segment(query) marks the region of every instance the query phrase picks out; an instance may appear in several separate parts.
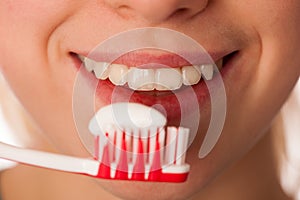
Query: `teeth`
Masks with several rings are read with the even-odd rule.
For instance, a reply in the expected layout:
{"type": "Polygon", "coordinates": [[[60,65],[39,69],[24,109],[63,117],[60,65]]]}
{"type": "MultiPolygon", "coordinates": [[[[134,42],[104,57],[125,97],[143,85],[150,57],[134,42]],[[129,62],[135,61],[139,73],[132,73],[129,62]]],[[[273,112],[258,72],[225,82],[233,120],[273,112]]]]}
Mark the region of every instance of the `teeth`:
{"type": "Polygon", "coordinates": [[[155,89],[164,90],[174,90],[179,89],[182,85],[182,76],[181,72],[179,68],[159,68],[161,69],[157,69],[155,75],[155,80],[156,86],[159,86],[155,89]]]}
{"type": "Polygon", "coordinates": [[[94,70],[93,68],[95,74],[98,79],[104,80],[108,78],[109,73],[108,66],[109,68],[109,63],[101,62],[97,62],[94,68],[94,70]]]}
{"type": "Polygon", "coordinates": [[[83,63],[85,63],[85,68],[86,66],[87,71],[91,72],[95,69],[96,65],[96,62],[93,60],[86,57],[84,58],[83,59],[83,63]]]}
{"type": "Polygon", "coordinates": [[[109,79],[113,84],[118,85],[125,85],[127,81],[127,77],[128,67],[125,65],[115,64],[111,64],[110,67],[109,75],[109,79]]]}
{"type": "Polygon", "coordinates": [[[198,71],[194,66],[186,66],[182,68],[182,72],[183,84],[186,85],[192,85],[196,84],[200,81],[201,77],[201,73],[199,69],[198,71]]]}
{"type": "Polygon", "coordinates": [[[211,80],[213,76],[213,64],[204,64],[206,65],[201,65],[200,68],[200,70],[202,74],[206,80],[211,80]]]}
{"type": "Polygon", "coordinates": [[[133,89],[136,90],[140,90],[145,91],[152,90],[154,89],[155,77],[155,71],[152,69],[142,69],[131,67],[128,73],[128,86],[133,89]]]}
{"type": "MultiPolygon", "coordinates": [[[[210,80],[213,78],[214,70],[214,64],[205,64],[197,66],[187,66],[176,68],[169,68],[147,69],[143,69],[135,67],[129,67],[125,65],[119,64],[111,64],[104,62],[97,62],[89,58],[82,56],[78,56],[79,58],[84,64],[87,70],[90,72],[94,71],[95,76],[99,79],[103,80],[108,79],[115,85],[122,86],[127,83],[129,88],[134,90],[145,91],[150,91],[155,89],[160,91],[171,90],[175,90],[180,88],[184,85],[188,86],[197,84],[201,79],[202,75],[206,80],[210,80]]],[[[222,67],[222,59],[217,61],[217,65],[220,70],[222,67]]]]}

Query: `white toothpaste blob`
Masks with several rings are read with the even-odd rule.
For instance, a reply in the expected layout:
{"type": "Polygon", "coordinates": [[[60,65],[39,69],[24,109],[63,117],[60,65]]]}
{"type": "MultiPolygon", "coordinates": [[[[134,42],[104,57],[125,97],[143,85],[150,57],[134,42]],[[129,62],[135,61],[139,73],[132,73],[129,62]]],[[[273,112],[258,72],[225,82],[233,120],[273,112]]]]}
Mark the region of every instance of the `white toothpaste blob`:
{"type": "Polygon", "coordinates": [[[161,113],[157,110],[151,107],[136,103],[114,103],[101,108],[97,112],[90,121],[89,125],[89,129],[92,134],[96,135],[103,134],[108,131],[112,128],[117,129],[130,129],[132,130],[141,129],[160,128],[166,126],[166,117],[161,113]]]}

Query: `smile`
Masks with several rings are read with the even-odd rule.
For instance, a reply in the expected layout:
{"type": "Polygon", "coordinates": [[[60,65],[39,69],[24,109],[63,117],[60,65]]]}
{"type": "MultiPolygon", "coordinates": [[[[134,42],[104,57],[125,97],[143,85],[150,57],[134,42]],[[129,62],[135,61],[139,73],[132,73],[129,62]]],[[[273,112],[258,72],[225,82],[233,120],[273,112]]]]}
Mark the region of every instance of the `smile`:
{"type": "MultiPolygon", "coordinates": [[[[118,86],[126,86],[131,89],[137,91],[151,91],[155,90],[160,91],[177,90],[185,86],[192,86],[198,84],[201,80],[203,78],[208,81],[212,79],[215,71],[215,65],[220,70],[222,69],[223,59],[219,59],[216,63],[204,63],[197,65],[187,65],[176,67],[172,67],[165,65],[157,63],[150,63],[135,67],[124,64],[114,63],[100,62],[87,57],[82,55],[77,55],[81,61],[86,70],[94,74],[98,80],[109,80],[113,85],[118,86]]],[[[176,59],[176,55],[172,59],[176,59]]]]}
{"type": "MultiPolygon", "coordinates": [[[[116,35],[105,40],[96,46],[92,44],[88,47],[84,47],[68,50],[76,69],[76,78],[73,97],[77,98],[76,102],[81,102],[86,105],[91,105],[86,109],[80,108],[80,110],[94,110],[113,103],[126,102],[139,103],[156,109],[166,116],[168,126],[181,126],[189,128],[193,136],[200,131],[205,133],[207,123],[223,118],[226,112],[226,86],[230,86],[236,79],[240,79],[240,72],[244,63],[243,53],[235,44],[209,45],[205,48],[195,40],[182,33],[170,29],[151,27],[146,28],[129,30],[116,35]],[[198,131],[200,120],[202,124],[198,131]]],[[[220,126],[215,126],[222,128],[222,121],[220,126]]]]}

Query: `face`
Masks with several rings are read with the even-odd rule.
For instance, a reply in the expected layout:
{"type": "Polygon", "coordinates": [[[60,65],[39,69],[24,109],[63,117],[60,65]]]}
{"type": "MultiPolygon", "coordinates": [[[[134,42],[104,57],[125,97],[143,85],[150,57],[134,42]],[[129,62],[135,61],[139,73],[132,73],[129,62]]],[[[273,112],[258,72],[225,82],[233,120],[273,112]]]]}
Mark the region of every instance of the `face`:
{"type": "MultiPolygon", "coordinates": [[[[260,138],[288,96],[299,76],[300,50],[300,6],[297,0],[255,1],[251,2],[227,0],[185,0],[151,1],[115,0],[65,1],[1,0],[0,5],[0,65],[2,71],[13,90],[24,106],[54,145],[63,153],[79,156],[86,156],[87,154],[78,137],[73,117],[72,105],[73,89],[80,63],[77,55],[85,56],[100,43],[118,33],[136,28],[149,27],[163,27],[181,32],[194,39],[208,51],[216,62],[223,59],[223,65],[219,66],[225,85],[227,100],[226,121],[219,141],[211,153],[203,159],[199,159],[197,155],[209,120],[209,110],[202,116],[197,136],[188,151],[187,162],[191,164],[191,173],[187,183],[175,185],[171,184],[107,182],[97,183],[114,194],[126,198],[142,197],[146,198],[158,194],[157,199],[184,198],[194,195],[227,166],[245,154],[260,138]]],[[[166,99],[158,97],[161,92],[146,91],[145,99],[152,99],[150,104],[160,103],[167,105],[166,99]]],[[[98,107],[106,104],[110,97],[101,98],[101,94],[96,97],[98,107]]],[[[149,51],[147,55],[154,55],[163,62],[165,57],[149,51]]],[[[133,60],[139,60],[144,54],[133,54],[133,60]]],[[[115,87],[107,80],[98,82],[115,87]]],[[[88,74],[86,78],[96,80],[93,74],[88,74]]],[[[123,64],[134,62],[124,59],[123,64]]],[[[164,96],[173,95],[167,91],[164,96]]],[[[111,70],[111,74],[120,72],[111,70]]],[[[171,77],[163,77],[166,81],[171,77]]],[[[168,112],[173,113],[171,107],[168,112]]],[[[201,82],[192,87],[197,87],[201,82]]]]}

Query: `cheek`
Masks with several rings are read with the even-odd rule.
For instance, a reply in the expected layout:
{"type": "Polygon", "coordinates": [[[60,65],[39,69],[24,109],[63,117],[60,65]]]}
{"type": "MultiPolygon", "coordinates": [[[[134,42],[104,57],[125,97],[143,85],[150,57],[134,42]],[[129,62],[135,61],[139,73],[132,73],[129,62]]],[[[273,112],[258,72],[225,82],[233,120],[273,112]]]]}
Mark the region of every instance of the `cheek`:
{"type": "Polygon", "coordinates": [[[273,12],[270,12],[269,20],[265,20],[267,24],[263,23],[260,28],[261,34],[262,52],[259,72],[257,75],[258,84],[263,85],[268,85],[269,91],[265,91],[266,93],[273,93],[275,96],[274,100],[281,103],[285,100],[295,83],[298,79],[300,74],[300,66],[299,68],[300,59],[299,55],[300,51],[300,25],[299,27],[300,19],[300,7],[298,1],[288,1],[284,2],[278,1],[277,5],[273,7],[273,12]]]}
{"type": "Polygon", "coordinates": [[[258,66],[253,68],[252,72],[254,77],[248,89],[249,93],[248,96],[251,97],[248,103],[254,106],[250,109],[255,109],[255,106],[260,107],[268,114],[274,114],[275,110],[277,111],[287,98],[295,83],[299,77],[300,69],[299,65],[300,61],[299,52],[300,54],[300,25],[300,8],[299,1],[293,0],[288,1],[280,0],[274,1],[258,1],[251,4],[246,3],[241,3],[240,11],[239,15],[242,20],[243,24],[248,24],[248,29],[254,29],[260,39],[261,53],[258,66]]]}
{"type": "MultiPolygon", "coordinates": [[[[49,1],[25,0],[13,1],[4,0],[0,2],[0,47],[0,61],[3,68],[13,65],[15,67],[21,66],[25,63],[30,62],[34,62],[38,59],[42,60],[46,62],[48,44],[55,32],[57,27],[75,10],[76,6],[68,1],[58,1],[60,0],[49,1]]],[[[24,66],[17,70],[21,70],[24,71],[24,66]]]]}
{"type": "MultiPolygon", "coordinates": [[[[77,5],[70,3],[72,1],[35,1],[21,0],[17,3],[12,1],[0,1],[0,62],[1,70],[16,95],[27,110],[37,122],[42,130],[54,141],[59,141],[59,148],[63,151],[70,146],[71,151],[76,152],[75,148],[81,147],[80,141],[75,138],[76,130],[73,122],[72,111],[72,98],[71,93],[73,80],[68,80],[68,83],[64,83],[65,87],[57,87],[63,83],[58,81],[49,64],[49,48],[56,49],[58,44],[56,29],[74,10],[77,5]]],[[[62,69],[64,66],[57,63],[56,67],[62,69]]]]}
{"type": "Polygon", "coordinates": [[[19,1],[17,4],[12,1],[1,1],[0,6],[0,35],[5,36],[0,38],[0,48],[1,52],[0,56],[1,68],[6,78],[14,90],[17,96],[26,98],[29,92],[32,92],[32,87],[29,86],[34,82],[41,83],[41,81],[45,75],[45,68],[40,66],[46,66],[46,41],[45,39],[48,35],[49,29],[42,27],[43,23],[40,16],[41,10],[36,6],[44,3],[40,2],[39,3],[33,3],[33,1],[19,1]]]}
{"type": "Polygon", "coordinates": [[[21,74],[26,76],[26,72],[31,70],[33,67],[28,68],[27,63],[36,62],[37,58],[40,60],[45,58],[46,43],[51,29],[50,27],[54,25],[51,20],[51,16],[47,16],[47,11],[49,12],[52,8],[42,9],[44,2],[22,1],[18,1],[18,3],[11,1],[0,1],[0,35],[4,37],[0,37],[1,51],[0,58],[2,67],[5,72],[10,73],[12,72],[10,71],[19,72],[23,73],[15,73],[16,79],[20,78],[21,74]]]}

